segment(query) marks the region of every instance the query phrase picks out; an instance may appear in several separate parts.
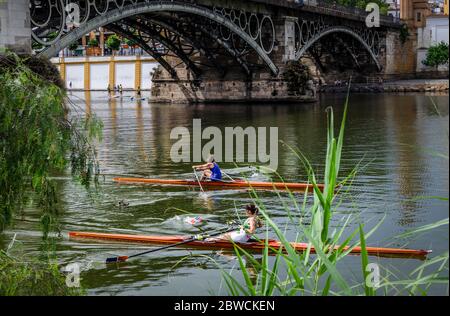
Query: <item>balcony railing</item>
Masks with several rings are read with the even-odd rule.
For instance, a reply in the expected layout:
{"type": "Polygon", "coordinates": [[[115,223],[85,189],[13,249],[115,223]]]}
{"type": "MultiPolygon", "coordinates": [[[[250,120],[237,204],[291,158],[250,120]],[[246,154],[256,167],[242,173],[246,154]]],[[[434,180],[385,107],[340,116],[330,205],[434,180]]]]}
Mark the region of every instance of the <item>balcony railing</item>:
{"type": "MultiPolygon", "coordinates": [[[[59,57],[74,57],[81,56],[110,56],[114,54],[116,56],[134,56],[138,55],[143,56],[150,56],[146,51],[139,47],[133,48],[122,48],[117,51],[113,51],[107,48],[103,49],[103,54],[99,53],[94,53],[96,54],[91,53],[92,49],[86,47],[78,46],[80,47],[74,50],[71,50],[67,48],[59,53],[59,57]]],[[[98,49],[95,51],[101,51],[100,47],[95,47],[98,49]]]]}
{"type": "MultiPolygon", "coordinates": [[[[368,12],[363,9],[358,8],[354,7],[348,7],[337,4],[333,1],[321,0],[295,0],[296,3],[303,3],[304,6],[315,7],[324,13],[327,13],[331,15],[338,16],[344,16],[349,15],[363,18],[367,16],[368,12]]],[[[400,19],[391,15],[381,15],[380,20],[381,24],[393,24],[391,23],[400,24],[400,19]]]]}

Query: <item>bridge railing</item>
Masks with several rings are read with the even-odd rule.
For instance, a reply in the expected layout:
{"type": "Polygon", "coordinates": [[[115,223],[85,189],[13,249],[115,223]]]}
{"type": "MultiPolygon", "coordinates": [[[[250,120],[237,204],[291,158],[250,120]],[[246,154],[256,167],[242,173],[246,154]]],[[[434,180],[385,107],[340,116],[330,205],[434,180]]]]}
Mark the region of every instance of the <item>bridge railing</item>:
{"type": "MultiPolygon", "coordinates": [[[[351,15],[351,16],[365,18],[368,13],[363,9],[358,8],[354,7],[349,7],[340,5],[331,0],[287,0],[290,2],[295,2],[295,3],[309,7],[315,7],[325,13],[332,15],[338,16],[342,16],[351,15]]],[[[396,17],[389,15],[381,15],[380,20],[381,24],[400,24],[400,19],[396,17]]]]}

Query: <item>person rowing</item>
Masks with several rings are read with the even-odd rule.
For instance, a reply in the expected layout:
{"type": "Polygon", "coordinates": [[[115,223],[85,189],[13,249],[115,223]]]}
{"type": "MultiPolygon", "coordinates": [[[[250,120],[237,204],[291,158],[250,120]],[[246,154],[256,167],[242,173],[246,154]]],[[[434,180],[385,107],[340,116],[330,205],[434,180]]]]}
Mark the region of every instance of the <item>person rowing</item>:
{"type": "Polygon", "coordinates": [[[259,215],[259,209],[255,205],[251,204],[246,206],[246,214],[247,218],[242,226],[241,226],[239,231],[234,231],[220,236],[215,238],[208,239],[205,241],[216,241],[221,240],[232,241],[236,243],[246,243],[251,241],[256,232],[258,228],[262,228],[263,224],[261,220],[258,215],[259,215]]]}
{"type": "Polygon", "coordinates": [[[214,157],[214,156],[211,155],[208,159],[206,164],[202,165],[194,166],[192,167],[197,171],[203,171],[203,175],[201,179],[201,181],[209,180],[214,182],[217,181],[222,181],[222,172],[214,157]]]}

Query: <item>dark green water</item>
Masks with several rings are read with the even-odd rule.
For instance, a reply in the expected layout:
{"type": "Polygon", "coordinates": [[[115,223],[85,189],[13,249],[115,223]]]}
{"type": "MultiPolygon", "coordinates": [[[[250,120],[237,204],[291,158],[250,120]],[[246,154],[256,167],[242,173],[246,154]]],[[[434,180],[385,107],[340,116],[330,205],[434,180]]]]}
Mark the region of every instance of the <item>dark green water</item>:
{"type": "MultiPolygon", "coordinates": [[[[343,109],[344,96],[322,96],[320,103],[304,105],[207,105],[203,106],[159,105],[131,102],[129,98],[108,102],[105,94],[99,93],[87,97],[83,94],[72,95],[71,99],[89,112],[96,113],[104,122],[104,140],[97,146],[104,180],[99,193],[87,192],[68,177],[58,178],[64,212],[61,217],[63,231],[87,231],[141,234],[191,234],[198,231],[180,221],[177,215],[184,216],[176,208],[202,215],[208,222],[207,228],[215,228],[229,219],[235,218],[235,211],[251,201],[246,191],[226,191],[210,192],[207,197],[192,189],[116,185],[111,181],[114,176],[136,176],[185,179],[191,177],[191,166],[187,164],[173,164],[169,154],[173,142],[169,137],[171,129],[178,126],[191,127],[193,118],[201,118],[204,126],[231,127],[240,126],[279,127],[279,138],[289,145],[300,148],[308,157],[320,175],[324,167],[326,139],[326,107],[334,106],[338,123],[343,109]],[[123,199],[131,205],[121,210],[116,204],[123,199]]],[[[419,196],[449,196],[448,159],[437,156],[436,152],[448,156],[448,96],[433,96],[441,115],[437,115],[428,96],[422,94],[398,95],[358,95],[351,97],[342,164],[342,176],[346,176],[361,159],[364,166],[359,172],[353,184],[352,193],[337,210],[331,226],[337,229],[341,218],[351,213],[371,228],[386,216],[379,229],[368,241],[368,245],[404,247],[406,240],[393,241],[390,237],[448,217],[448,202],[433,200],[412,200],[419,196]]],[[[173,249],[138,258],[118,267],[107,267],[99,262],[112,254],[129,254],[142,247],[92,242],[72,241],[65,236],[57,240],[57,255],[62,264],[78,262],[82,265],[82,283],[90,295],[193,295],[226,294],[218,268],[206,258],[190,257],[176,265],[182,259],[189,255],[190,251],[183,249],[173,249]]],[[[5,248],[13,234],[17,233],[17,246],[31,256],[38,256],[41,243],[38,223],[39,212],[31,210],[24,219],[16,219],[14,227],[0,237],[0,245],[5,248]]],[[[432,249],[438,255],[448,250],[448,225],[407,240],[409,248],[432,249]]],[[[278,172],[288,181],[304,181],[305,177],[301,163],[286,147],[280,147],[278,172]]],[[[259,195],[273,218],[281,227],[290,222],[277,194],[267,192],[259,195]]],[[[421,263],[414,260],[384,259],[370,259],[404,277],[421,263]]],[[[349,257],[340,267],[341,273],[349,280],[360,280],[360,257],[349,257]]],[[[195,254],[204,254],[213,258],[228,270],[239,266],[235,258],[210,251],[196,251],[195,254]]],[[[244,173],[253,179],[264,180],[266,176],[255,171],[244,173]]],[[[431,290],[431,294],[447,294],[446,287],[437,287],[431,290]]],[[[287,237],[295,238],[293,228],[288,228],[287,237]]],[[[234,169],[232,164],[223,164],[224,169],[234,169]]],[[[349,229],[357,229],[356,221],[349,229]]]]}

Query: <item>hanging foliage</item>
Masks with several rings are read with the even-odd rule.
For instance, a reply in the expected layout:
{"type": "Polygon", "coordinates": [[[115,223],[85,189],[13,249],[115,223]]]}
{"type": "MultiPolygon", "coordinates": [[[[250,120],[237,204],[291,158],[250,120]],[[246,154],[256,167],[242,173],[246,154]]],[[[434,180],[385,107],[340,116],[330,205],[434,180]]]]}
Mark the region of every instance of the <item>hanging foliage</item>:
{"type": "Polygon", "coordinates": [[[410,34],[409,33],[408,26],[405,24],[404,23],[400,29],[400,35],[399,33],[400,40],[402,44],[406,43],[410,34]]]}
{"type": "Polygon", "coordinates": [[[284,80],[287,82],[289,94],[294,95],[305,95],[306,91],[307,84],[311,77],[308,67],[299,61],[293,61],[289,62],[283,75],[284,80]]]}
{"type": "Polygon", "coordinates": [[[11,221],[16,212],[23,209],[27,202],[32,202],[42,210],[41,221],[45,238],[49,230],[57,228],[56,217],[59,211],[56,186],[50,175],[65,171],[67,167],[71,167],[72,175],[84,185],[89,186],[92,182],[97,183],[99,172],[95,149],[90,142],[101,135],[101,123],[92,116],[83,119],[79,118],[69,119],[66,95],[61,80],[56,78],[58,73],[56,68],[47,61],[28,59],[24,61],[12,54],[0,56],[0,122],[0,230],[4,229],[11,221]],[[32,68],[41,70],[35,73],[32,68]]]}
{"type": "Polygon", "coordinates": [[[361,9],[366,9],[367,5],[370,3],[374,3],[378,5],[380,9],[380,13],[384,15],[387,15],[389,9],[389,5],[383,0],[327,0],[325,1],[331,4],[336,4],[348,7],[355,7],[361,9]]]}

